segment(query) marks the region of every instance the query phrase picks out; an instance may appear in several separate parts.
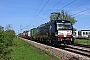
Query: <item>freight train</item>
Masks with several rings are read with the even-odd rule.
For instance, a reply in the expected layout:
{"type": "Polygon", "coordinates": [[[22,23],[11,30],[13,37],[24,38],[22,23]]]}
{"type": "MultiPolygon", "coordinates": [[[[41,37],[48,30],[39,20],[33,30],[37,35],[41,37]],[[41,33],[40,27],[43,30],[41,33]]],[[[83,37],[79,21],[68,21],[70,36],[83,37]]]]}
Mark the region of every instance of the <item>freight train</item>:
{"type": "Polygon", "coordinates": [[[42,42],[55,45],[64,44],[73,44],[74,43],[73,32],[73,28],[72,23],[68,20],[53,20],[49,22],[41,25],[36,28],[34,28],[28,31],[26,31],[22,33],[21,32],[21,37],[25,38],[39,42],[42,42]]]}

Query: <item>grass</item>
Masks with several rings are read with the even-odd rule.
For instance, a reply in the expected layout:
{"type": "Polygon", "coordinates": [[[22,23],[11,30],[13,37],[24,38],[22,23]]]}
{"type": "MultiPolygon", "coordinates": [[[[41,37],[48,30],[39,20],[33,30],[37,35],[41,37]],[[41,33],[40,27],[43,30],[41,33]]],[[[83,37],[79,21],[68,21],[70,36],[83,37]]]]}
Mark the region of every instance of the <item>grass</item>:
{"type": "Polygon", "coordinates": [[[11,60],[61,60],[59,58],[55,57],[56,56],[49,54],[51,53],[44,51],[46,50],[42,50],[38,48],[37,48],[30,44],[18,38],[14,38],[14,46],[10,47],[13,51],[11,54],[11,60]]]}
{"type": "Polygon", "coordinates": [[[90,40],[87,40],[75,39],[75,43],[87,45],[90,45],[90,40]]]}

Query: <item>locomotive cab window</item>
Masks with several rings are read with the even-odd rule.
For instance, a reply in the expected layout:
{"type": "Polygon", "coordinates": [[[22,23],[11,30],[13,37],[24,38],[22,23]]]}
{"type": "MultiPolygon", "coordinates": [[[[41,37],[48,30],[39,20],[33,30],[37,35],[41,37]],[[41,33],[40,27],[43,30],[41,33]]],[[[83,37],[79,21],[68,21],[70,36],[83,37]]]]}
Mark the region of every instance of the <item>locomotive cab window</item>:
{"type": "Polygon", "coordinates": [[[65,25],[65,28],[67,28],[71,29],[72,28],[71,23],[65,23],[64,27],[65,25]]]}
{"type": "Polygon", "coordinates": [[[72,29],[72,27],[71,23],[57,23],[57,30],[62,29],[72,29]]]}
{"type": "Polygon", "coordinates": [[[64,28],[64,27],[63,23],[57,23],[57,28],[59,29],[60,28],[64,28]]]}

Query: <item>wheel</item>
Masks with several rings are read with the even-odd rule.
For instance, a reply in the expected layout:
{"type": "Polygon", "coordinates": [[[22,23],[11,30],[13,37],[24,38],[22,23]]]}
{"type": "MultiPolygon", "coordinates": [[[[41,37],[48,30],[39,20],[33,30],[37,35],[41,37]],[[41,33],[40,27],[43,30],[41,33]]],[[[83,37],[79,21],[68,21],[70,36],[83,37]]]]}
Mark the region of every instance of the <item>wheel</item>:
{"type": "Polygon", "coordinates": [[[74,44],[74,41],[71,41],[71,44],[74,44]]]}

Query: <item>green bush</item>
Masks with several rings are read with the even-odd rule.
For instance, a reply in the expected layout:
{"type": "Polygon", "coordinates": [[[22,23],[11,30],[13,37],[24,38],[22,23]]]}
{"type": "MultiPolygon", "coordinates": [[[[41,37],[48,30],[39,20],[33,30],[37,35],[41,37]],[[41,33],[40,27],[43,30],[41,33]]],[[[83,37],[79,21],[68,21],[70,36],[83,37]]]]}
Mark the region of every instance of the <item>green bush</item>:
{"type": "Polygon", "coordinates": [[[13,45],[13,39],[15,36],[15,32],[13,30],[9,30],[3,31],[5,30],[0,29],[0,60],[9,60],[11,58],[7,55],[10,54],[11,49],[8,48],[8,47],[13,45]]]}

